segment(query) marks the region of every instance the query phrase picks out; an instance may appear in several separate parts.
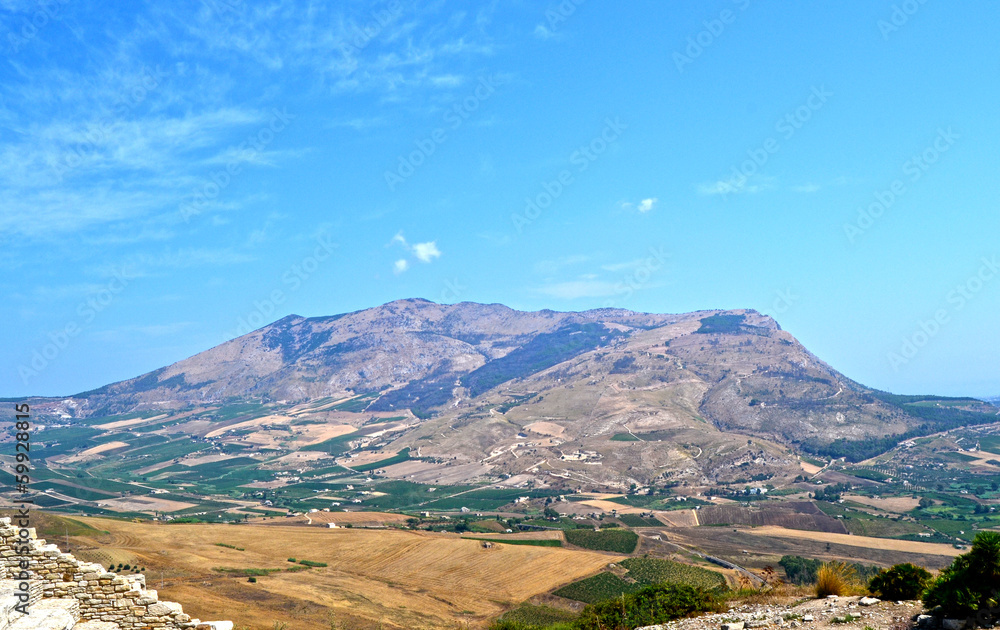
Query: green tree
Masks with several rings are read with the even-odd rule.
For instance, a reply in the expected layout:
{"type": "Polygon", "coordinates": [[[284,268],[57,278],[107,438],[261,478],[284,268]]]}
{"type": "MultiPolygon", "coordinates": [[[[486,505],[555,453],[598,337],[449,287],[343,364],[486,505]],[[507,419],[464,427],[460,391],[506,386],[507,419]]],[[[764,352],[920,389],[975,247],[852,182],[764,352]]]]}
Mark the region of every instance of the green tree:
{"type": "Polygon", "coordinates": [[[869,583],[869,590],[879,598],[891,600],[910,600],[919,598],[925,591],[932,578],[931,574],[924,568],[908,563],[896,565],[875,575],[869,583]]]}
{"type": "MultiPolygon", "coordinates": [[[[923,599],[926,606],[930,608],[941,606],[947,617],[958,618],[970,617],[975,615],[986,616],[997,616],[1000,609],[1000,548],[1000,532],[980,532],[976,537],[969,552],[956,558],[950,567],[943,570],[927,591],[923,599]]],[[[993,620],[979,619],[982,625],[993,620]]]]}

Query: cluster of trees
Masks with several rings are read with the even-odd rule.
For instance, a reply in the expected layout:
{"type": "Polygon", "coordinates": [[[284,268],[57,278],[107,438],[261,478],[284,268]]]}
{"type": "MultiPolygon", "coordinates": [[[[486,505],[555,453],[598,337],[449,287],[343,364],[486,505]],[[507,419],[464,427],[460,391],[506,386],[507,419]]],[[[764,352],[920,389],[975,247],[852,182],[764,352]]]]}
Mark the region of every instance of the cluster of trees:
{"type": "Polygon", "coordinates": [[[814,498],[821,501],[836,502],[840,500],[842,493],[850,491],[852,487],[850,484],[840,483],[818,488],[814,493],[814,498]]]}

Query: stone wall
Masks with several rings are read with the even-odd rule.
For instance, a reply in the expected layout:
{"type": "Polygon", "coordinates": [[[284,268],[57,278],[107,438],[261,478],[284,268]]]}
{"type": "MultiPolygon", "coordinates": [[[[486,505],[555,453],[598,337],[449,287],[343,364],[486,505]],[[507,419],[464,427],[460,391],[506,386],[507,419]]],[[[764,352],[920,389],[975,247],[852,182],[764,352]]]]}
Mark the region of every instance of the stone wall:
{"type": "MultiPolygon", "coordinates": [[[[159,601],[155,590],[146,590],[145,575],[120,575],[108,571],[101,565],[80,561],[71,554],[61,552],[57,546],[35,537],[34,531],[29,529],[28,552],[29,591],[35,590],[34,599],[60,598],[77,600],[79,607],[79,618],[83,621],[111,622],[123,630],[232,630],[232,622],[201,622],[184,614],[181,605],[173,602],[159,601]]],[[[17,527],[11,525],[11,518],[0,518],[0,579],[18,581],[23,555],[18,554],[17,548],[24,546],[17,527]]]]}

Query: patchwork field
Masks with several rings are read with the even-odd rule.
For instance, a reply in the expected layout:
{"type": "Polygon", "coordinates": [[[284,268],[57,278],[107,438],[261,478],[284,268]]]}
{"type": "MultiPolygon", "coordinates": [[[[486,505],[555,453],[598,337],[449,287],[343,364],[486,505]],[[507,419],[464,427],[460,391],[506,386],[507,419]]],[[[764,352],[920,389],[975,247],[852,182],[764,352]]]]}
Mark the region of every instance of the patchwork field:
{"type": "Polygon", "coordinates": [[[463,539],[457,535],[391,530],[337,529],[249,525],[224,525],[146,524],[90,518],[79,519],[106,533],[73,538],[72,547],[82,558],[105,562],[110,558],[128,557],[146,567],[150,586],[158,590],[162,599],[184,602],[186,612],[203,619],[232,619],[238,627],[269,629],[276,622],[286,622],[295,629],[329,629],[329,613],[334,612],[342,626],[347,619],[355,627],[418,628],[453,628],[460,623],[479,627],[514,604],[592,574],[608,564],[608,555],[588,551],[523,545],[497,545],[485,549],[479,541],[463,539]],[[234,568],[283,569],[249,582],[238,573],[213,571],[219,567],[234,568]],[[288,572],[288,558],[325,563],[329,566],[288,572]]]}

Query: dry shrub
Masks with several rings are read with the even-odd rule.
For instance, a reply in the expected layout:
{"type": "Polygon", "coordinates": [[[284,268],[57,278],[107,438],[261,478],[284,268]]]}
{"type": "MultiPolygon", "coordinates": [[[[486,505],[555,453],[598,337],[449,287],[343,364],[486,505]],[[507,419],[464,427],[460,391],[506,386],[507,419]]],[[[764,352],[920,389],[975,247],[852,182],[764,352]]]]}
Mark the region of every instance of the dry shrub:
{"type": "Polygon", "coordinates": [[[842,562],[829,562],[824,564],[817,570],[815,590],[817,598],[824,598],[830,595],[846,596],[860,593],[864,590],[858,579],[854,568],[842,562]]]}

